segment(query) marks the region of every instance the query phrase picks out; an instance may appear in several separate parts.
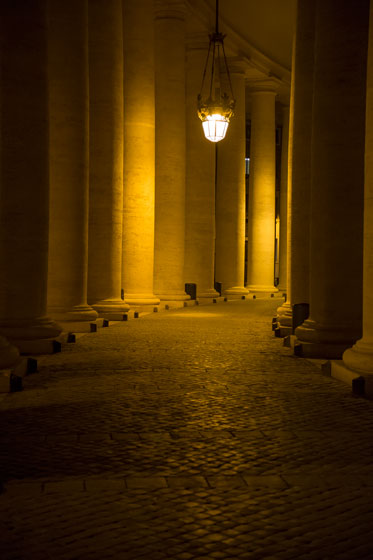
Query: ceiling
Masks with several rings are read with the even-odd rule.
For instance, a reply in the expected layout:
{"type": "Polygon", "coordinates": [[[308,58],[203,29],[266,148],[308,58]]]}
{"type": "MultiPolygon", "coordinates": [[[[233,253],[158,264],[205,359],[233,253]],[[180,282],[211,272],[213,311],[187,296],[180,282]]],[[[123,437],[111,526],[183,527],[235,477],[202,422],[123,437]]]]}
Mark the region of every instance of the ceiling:
{"type": "MultiPolygon", "coordinates": [[[[281,103],[288,104],[290,91],[290,78],[292,45],[295,22],[296,0],[219,0],[219,28],[226,36],[225,43],[228,55],[244,60],[246,77],[249,80],[259,80],[270,77],[278,83],[278,98],[281,103]]],[[[216,0],[187,0],[194,18],[192,26],[195,30],[197,22],[211,32],[215,27],[216,0]]]]}

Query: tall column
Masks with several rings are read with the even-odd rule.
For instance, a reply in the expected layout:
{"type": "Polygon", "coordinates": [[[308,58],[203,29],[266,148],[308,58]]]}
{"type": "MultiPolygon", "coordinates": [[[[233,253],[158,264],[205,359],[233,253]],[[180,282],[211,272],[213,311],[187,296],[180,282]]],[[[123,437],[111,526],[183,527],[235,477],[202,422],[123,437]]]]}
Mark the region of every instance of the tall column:
{"type": "Polygon", "coordinates": [[[48,291],[48,306],[50,314],[60,322],[75,322],[74,330],[79,330],[78,322],[92,322],[98,315],[87,303],[88,215],[88,170],[89,164],[88,141],[88,57],[87,0],[49,0],[49,96],[50,114],[50,213],[48,291]]]}
{"type": "Polygon", "coordinates": [[[186,96],[186,198],[185,258],[184,279],[186,283],[197,283],[197,298],[211,298],[219,295],[214,288],[215,219],[215,145],[207,140],[204,136],[200,120],[197,115],[196,104],[197,94],[200,88],[203,70],[207,56],[208,42],[206,34],[189,37],[187,45],[186,96]]]}
{"type": "Polygon", "coordinates": [[[274,286],[274,258],[275,236],[275,98],[276,94],[275,83],[270,80],[253,84],[251,88],[252,105],[251,116],[250,172],[249,183],[248,222],[248,251],[247,274],[247,288],[253,292],[274,292],[278,290],[274,286]]]}
{"type": "MultiPolygon", "coordinates": [[[[355,372],[361,374],[369,374],[373,375],[373,294],[372,290],[373,282],[373,6],[371,3],[370,8],[369,43],[367,74],[366,125],[365,150],[365,180],[364,203],[364,235],[363,280],[363,336],[353,347],[346,350],[343,355],[343,361],[346,366],[355,372]]],[[[370,387],[370,394],[372,394],[372,387],[370,387]]]]}
{"type": "Polygon", "coordinates": [[[235,113],[229,125],[226,138],[218,144],[216,153],[217,161],[216,224],[216,267],[215,276],[217,281],[222,283],[222,294],[236,296],[248,294],[248,290],[244,286],[245,232],[245,128],[246,124],[245,115],[245,80],[244,73],[239,64],[228,61],[231,76],[233,92],[236,100],[235,113]]]}
{"type": "Polygon", "coordinates": [[[137,1],[125,0],[123,4],[124,75],[124,190],[123,213],[123,262],[122,283],[125,299],[131,306],[158,304],[160,300],[153,294],[154,253],[155,152],[154,65],[154,23],[153,0],[141,0],[137,1]]]}
{"type": "Polygon", "coordinates": [[[279,247],[279,281],[278,290],[285,293],[287,289],[287,210],[288,188],[288,148],[289,126],[289,107],[284,106],[282,110],[282,131],[281,154],[281,170],[280,193],[280,224],[279,247]]]}
{"type": "Polygon", "coordinates": [[[89,74],[90,104],[89,133],[90,156],[89,179],[90,183],[89,200],[88,287],[88,301],[100,316],[114,319],[119,317],[130,308],[121,298],[122,230],[123,202],[123,52],[122,29],[122,7],[121,0],[89,0],[89,74]]]}
{"type": "Polygon", "coordinates": [[[296,349],[297,354],[328,358],[337,357],[361,335],[362,291],[362,258],[365,108],[365,82],[367,50],[369,2],[363,0],[357,3],[341,3],[336,0],[317,1],[316,14],[315,67],[313,109],[312,170],[310,238],[310,317],[294,332],[301,343],[296,349]],[[346,43],[346,37],[352,38],[346,43]]]}
{"type": "Polygon", "coordinates": [[[278,318],[280,325],[292,327],[292,305],[296,304],[309,303],[309,251],[310,235],[309,231],[310,215],[311,165],[312,115],[314,68],[315,18],[315,3],[307,0],[298,0],[295,35],[293,45],[292,74],[289,125],[288,170],[287,233],[287,301],[277,310],[278,318]]]}
{"type": "Polygon", "coordinates": [[[184,0],[156,0],[155,39],[155,95],[156,103],[155,160],[156,166],[155,183],[156,187],[155,200],[155,246],[154,291],[161,300],[179,301],[189,299],[184,290],[185,194],[185,157],[186,153],[185,106],[185,7],[184,0]]]}
{"type": "MultiPolygon", "coordinates": [[[[53,352],[52,339],[60,334],[61,328],[50,320],[46,315],[48,231],[48,104],[46,0],[27,2],[20,0],[4,0],[0,5],[1,63],[1,93],[0,208],[0,334],[6,337],[23,352],[53,352]]],[[[0,336],[0,367],[7,367],[17,359],[18,351],[0,336]]]]}

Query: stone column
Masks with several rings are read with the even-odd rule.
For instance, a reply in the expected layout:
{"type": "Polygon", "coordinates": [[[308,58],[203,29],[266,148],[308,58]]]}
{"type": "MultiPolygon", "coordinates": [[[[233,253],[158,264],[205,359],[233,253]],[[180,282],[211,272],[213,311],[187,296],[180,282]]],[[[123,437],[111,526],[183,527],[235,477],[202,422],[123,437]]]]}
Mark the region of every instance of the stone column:
{"type": "Polygon", "coordinates": [[[89,201],[88,292],[88,301],[99,315],[111,319],[118,319],[130,308],[121,298],[122,230],[123,202],[123,52],[122,29],[122,0],[89,0],[89,59],[90,119],[89,123],[90,157],[89,178],[90,182],[89,201]]]}
{"type": "Polygon", "coordinates": [[[131,306],[154,305],[160,302],[153,292],[154,254],[154,245],[155,147],[154,74],[154,23],[153,0],[141,0],[137,1],[125,0],[123,4],[124,76],[124,189],[123,222],[123,260],[122,283],[125,299],[131,306]]]}
{"type": "Polygon", "coordinates": [[[287,226],[287,301],[277,311],[280,326],[292,327],[292,304],[309,303],[309,239],[311,172],[312,107],[314,70],[315,14],[315,3],[307,0],[298,0],[295,36],[293,44],[292,75],[289,124],[288,175],[287,226]]]}
{"type": "Polygon", "coordinates": [[[155,89],[156,109],[155,184],[156,188],[155,199],[155,236],[154,291],[161,300],[177,301],[189,299],[184,290],[185,195],[185,157],[186,153],[185,106],[185,7],[184,0],[156,0],[155,39],[155,89]]]}
{"type": "Polygon", "coordinates": [[[288,188],[288,148],[289,126],[289,107],[284,106],[282,110],[282,131],[281,154],[281,170],[280,193],[280,224],[279,247],[279,281],[278,290],[286,293],[287,289],[287,210],[288,188]]]}
{"type": "Polygon", "coordinates": [[[253,292],[278,292],[274,285],[274,259],[275,237],[275,108],[276,84],[271,80],[251,84],[252,107],[251,112],[251,136],[248,216],[248,251],[247,274],[247,288],[253,292]]]}
{"type": "Polygon", "coordinates": [[[336,0],[317,1],[316,14],[315,67],[313,109],[312,170],[310,238],[310,317],[295,332],[300,343],[295,350],[298,355],[326,358],[340,357],[343,351],[358,339],[361,334],[362,302],[362,259],[365,105],[365,84],[369,2],[363,0],[357,3],[341,3],[336,0]],[[346,37],[351,37],[351,41],[346,41],[346,37]]]}
{"type": "Polygon", "coordinates": [[[197,115],[197,95],[201,86],[202,76],[208,49],[208,38],[205,33],[203,36],[198,35],[190,36],[187,45],[186,98],[186,198],[185,259],[184,282],[197,284],[197,298],[211,298],[219,295],[214,288],[215,219],[215,145],[205,138],[200,120],[197,115]]]}
{"type": "MultiPolygon", "coordinates": [[[[52,352],[55,347],[52,339],[60,334],[61,329],[46,316],[47,262],[48,242],[48,103],[46,0],[27,2],[16,0],[4,0],[0,5],[1,63],[1,92],[0,101],[1,113],[0,192],[1,201],[0,208],[0,335],[6,336],[21,352],[32,353],[52,352]]],[[[17,359],[18,351],[0,336],[0,367],[7,367],[17,359]]]]}
{"type": "MultiPolygon", "coordinates": [[[[367,87],[365,154],[365,181],[364,204],[364,232],[363,287],[363,336],[353,347],[346,350],[343,355],[344,365],[356,374],[373,375],[373,294],[372,290],[373,282],[373,7],[371,3],[370,10],[369,43],[368,58],[367,87]]],[[[369,378],[369,395],[373,394],[372,377],[369,378]]],[[[334,365],[332,363],[332,374],[334,365]]]]}
{"type": "Polygon", "coordinates": [[[49,0],[49,94],[50,116],[50,222],[49,245],[48,306],[50,314],[60,322],[64,322],[64,329],[80,330],[79,323],[86,323],[96,319],[97,313],[87,303],[88,214],[88,172],[89,164],[88,141],[88,47],[87,0],[49,0]],[[74,323],[73,328],[66,323],[74,323]]]}
{"type": "Polygon", "coordinates": [[[225,139],[217,145],[217,181],[216,204],[216,268],[215,273],[216,281],[221,282],[223,295],[238,296],[248,294],[248,290],[244,286],[245,232],[245,125],[245,80],[244,73],[239,64],[228,61],[233,91],[236,101],[235,113],[230,122],[225,139]]]}

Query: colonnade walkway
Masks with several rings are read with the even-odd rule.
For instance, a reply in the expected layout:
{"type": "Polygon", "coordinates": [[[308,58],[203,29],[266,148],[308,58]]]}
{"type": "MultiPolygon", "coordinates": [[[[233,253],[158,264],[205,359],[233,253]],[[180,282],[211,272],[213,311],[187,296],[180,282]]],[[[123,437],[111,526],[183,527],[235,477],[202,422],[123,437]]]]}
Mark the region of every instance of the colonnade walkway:
{"type": "Polygon", "coordinates": [[[23,392],[3,395],[0,400],[0,459],[3,484],[0,499],[2,560],[116,559],[181,560],[213,559],[304,560],[360,560],[373,558],[373,402],[352,396],[350,387],[321,373],[316,364],[293,356],[271,332],[271,324],[279,299],[259,298],[154,313],[88,334],[65,346],[62,353],[41,358],[38,374],[26,377],[23,392]]]}

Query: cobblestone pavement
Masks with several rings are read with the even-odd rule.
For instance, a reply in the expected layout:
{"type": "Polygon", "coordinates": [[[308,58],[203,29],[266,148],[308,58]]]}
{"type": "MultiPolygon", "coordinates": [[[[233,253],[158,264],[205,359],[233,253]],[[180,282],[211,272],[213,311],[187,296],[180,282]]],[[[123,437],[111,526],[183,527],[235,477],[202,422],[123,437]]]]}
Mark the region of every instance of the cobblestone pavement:
{"type": "Polygon", "coordinates": [[[0,401],[0,468],[3,490],[0,496],[0,558],[4,560],[85,559],[211,560],[215,559],[286,560],[373,560],[373,402],[351,396],[350,387],[323,375],[314,364],[293,356],[271,332],[271,319],[281,301],[265,298],[172,310],[117,324],[79,338],[75,344],[66,344],[61,354],[43,357],[39,363],[39,373],[25,378],[24,391],[3,396],[0,401]]]}

